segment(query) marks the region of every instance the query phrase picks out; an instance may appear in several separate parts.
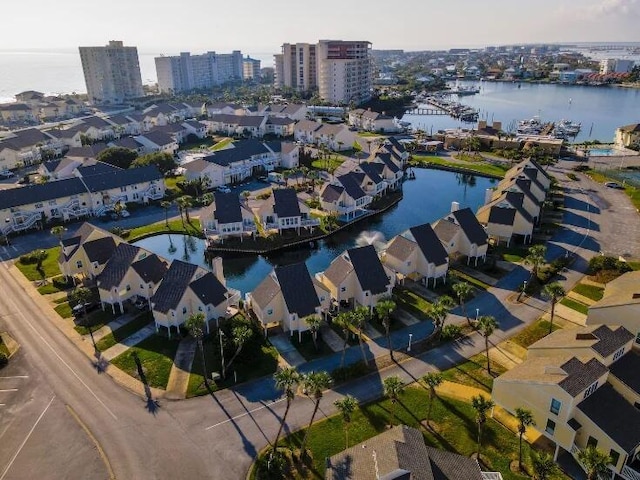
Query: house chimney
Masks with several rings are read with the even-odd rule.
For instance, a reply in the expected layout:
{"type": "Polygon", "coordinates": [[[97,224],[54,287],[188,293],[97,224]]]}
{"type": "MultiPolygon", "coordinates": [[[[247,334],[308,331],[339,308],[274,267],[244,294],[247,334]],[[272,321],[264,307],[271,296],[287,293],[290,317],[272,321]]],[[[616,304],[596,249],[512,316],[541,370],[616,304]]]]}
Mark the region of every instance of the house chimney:
{"type": "Polygon", "coordinates": [[[502,122],[500,121],[493,121],[492,128],[498,131],[502,130],[502,122]]]}
{"type": "Polygon", "coordinates": [[[486,129],[487,125],[487,124],[486,120],[482,120],[478,121],[478,130],[481,130],[486,129]]]}
{"type": "Polygon", "coordinates": [[[484,203],[487,204],[491,202],[491,199],[494,192],[494,190],[490,188],[487,188],[485,192],[485,196],[484,203]]]}
{"type": "Polygon", "coordinates": [[[222,285],[226,287],[226,282],[223,271],[223,267],[222,258],[220,257],[214,257],[212,260],[212,265],[213,273],[222,285]]]}
{"type": "Polygon", "coordinates": [[[460,205],[458,202],[454,201],[451,204],[451,213],[452,213],[459,210],[460,209],[460,205]]]}

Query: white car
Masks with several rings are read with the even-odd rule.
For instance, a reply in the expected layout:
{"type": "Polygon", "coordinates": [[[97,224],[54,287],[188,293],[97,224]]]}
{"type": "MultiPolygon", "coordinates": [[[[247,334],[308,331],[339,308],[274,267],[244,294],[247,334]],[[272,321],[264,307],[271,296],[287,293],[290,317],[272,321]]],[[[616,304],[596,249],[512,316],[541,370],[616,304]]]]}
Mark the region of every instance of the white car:
{"type": "Polygon", "coordinates": [[[8,170],[3,170],[5,171],[0,171],[0,178],[10,178],[14,176],[14,173],[8,170]]]}
{"type": "Polygon", "coordinates": [[[219,186],[217,189],[218,192],[225,193],[231,193],[231,189],[225,186],[219,186]]]}

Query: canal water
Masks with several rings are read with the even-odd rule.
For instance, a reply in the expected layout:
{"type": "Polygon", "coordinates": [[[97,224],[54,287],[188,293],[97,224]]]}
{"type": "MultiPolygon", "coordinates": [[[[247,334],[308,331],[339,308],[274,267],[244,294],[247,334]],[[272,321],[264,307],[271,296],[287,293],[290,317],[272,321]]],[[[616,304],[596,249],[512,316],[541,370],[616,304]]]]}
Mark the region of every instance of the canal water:
{"type": "MultiPolygon", "coordinates": [[[[379,245],[412,226],[435,221],[450,211],[452,201],[459,202],[461,208],[470,207],[474,212],[483,204],[486,189],[496,184],[496,180],[444,171],[425,169],[416,169],[416,179],[406,181],[403,186],[404,198],[396,205],[382,214],[362,221],[318,243],[317,248],[302,248],[289,251],[282,251],[266,256],[251,255],[223,257],[223,266],[228,285],[245,293],[252,291],[269,273],[274,266],[285,265],[305,261],[312,274],[325,270],[333,259],[348,248],[369,243],[379,245]]],[[[204,250],[204,241],[198,238],[181,235],[164,235],[146,238],[134,244],[169,259],[179,259],[210,268],[205,259],[204,250]]]]}
{"type": "MultiPolygon", "coordinates": [[[[464,81],[460,85],[480,87],[480,93],[470,96],[451,96],[455,100],[480,111],[480,120],[501,121],[503,130],[508,131],[510,125],[515,125],[518,121],[538,116],[544,121],[557,121],[564,119],[582,123],[582,128],[575,141],[598,140],[612,143],[616,129],[620,126],[640,122],[640,89],[612,87],[594,87],[551,84],[539,84],[479,81],[475,82],[464,81]]],[[[405,115],[402,120],[410,122],[416,128],[429,132],[449,128],[472,128],[476,123],[470,124],[442,115],[405,115]]]]}

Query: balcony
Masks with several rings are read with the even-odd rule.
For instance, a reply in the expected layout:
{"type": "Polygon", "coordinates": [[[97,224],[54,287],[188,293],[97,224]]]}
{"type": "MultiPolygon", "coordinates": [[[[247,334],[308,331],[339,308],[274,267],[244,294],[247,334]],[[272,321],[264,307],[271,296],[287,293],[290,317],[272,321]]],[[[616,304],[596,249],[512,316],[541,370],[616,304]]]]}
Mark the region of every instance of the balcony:
{"type": "Polygon", "coordinates": [[[619,474],[622,477],[626,480],[640,480],[640,472],[634,469],[629,466],[625,465],[619,474]]]}

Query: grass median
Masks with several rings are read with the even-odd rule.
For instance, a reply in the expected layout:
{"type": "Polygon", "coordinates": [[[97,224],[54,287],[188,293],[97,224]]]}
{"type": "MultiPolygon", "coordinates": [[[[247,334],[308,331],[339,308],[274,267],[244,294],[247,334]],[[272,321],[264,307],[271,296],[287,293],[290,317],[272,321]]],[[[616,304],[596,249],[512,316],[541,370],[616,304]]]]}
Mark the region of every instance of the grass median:
{"type": "Polygon", "coordinates": [[[42,262],[40,272],[36,262],[24,262],[20,259],[29,255],[22,256],[19,260],[15,262],[16,267],[19,269],[28,280],[33,281],[42,280],[44,272],[44,278],[50,278],[60,276],[61,274],[58,263],[58,259],[60,254],[61,248],[59,245],[48,249],[43,249],[46,253],[46,257],[42,262]]]}

